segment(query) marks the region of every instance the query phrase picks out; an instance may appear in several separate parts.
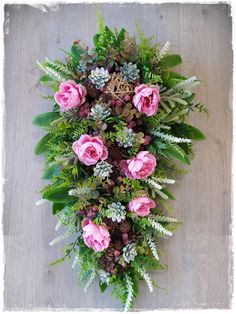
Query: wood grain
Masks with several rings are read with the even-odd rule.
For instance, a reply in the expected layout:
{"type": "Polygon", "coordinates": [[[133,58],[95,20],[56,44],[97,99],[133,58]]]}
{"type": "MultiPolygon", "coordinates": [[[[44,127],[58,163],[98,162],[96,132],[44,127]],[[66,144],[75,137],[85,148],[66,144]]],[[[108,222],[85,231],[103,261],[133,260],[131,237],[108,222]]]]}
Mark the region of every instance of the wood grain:
{"type": "MultiPolygon", "coordinates": [[[[222,4],[206,5],[200,4],[122,5],[108,4],[102,6],[102,15],[109,26],[125,27],[131,34],[135,34],[135,20],[139,18],[141,27],[147,36],[155,35],[155,39],[162,42],[170,41],[172,50],[181,53],[184,62],[180,69],[186,76],[195,74],[205,83],[197,89],[198,99],[205,102],[210,111],[210,120],[196,114],[191,120],[195,126],[203,129],[207,136],[207,141],[195,144],[196,157],[188,175],[184,176],[173,190],[177,198],[175,214],[183,223],[172,239],[161,241],[160,246],[164,252],[163,259],[170,266],[167,272],[153,275],[160,285],[168,289],[169,293],[165,295],[158,289],[151,296],[146,287],[141,285],[140,296],[136,302],[136,309],[179,308],[226,308],[230,306],[231,251],[230,247],[231,197],[232,104],[231,99],[232,71],[231,19],[228,5],[222,4]]],[[[9,31],[5,30],[5,148],[4,152],[5,180],[4,228],[5,246],[5,289],[4,293],[5,309],[72,308],[112,308],[120,309],[120,303],[110,298],[108,292],[101,295],[97,285],[93,285],[85,296],[82,289],[77,287],[76,271],[72,270],[69,263],[50,269],[47,264],[61,255],[61,246],[49,247],[48,242],[58,234],[54,231],[55,219],[51,216],[50,205],[35,207],[35,202],[39,197],[36,193],[44,183],[41,179],[43,167],[43,158],[35,157],[33,152],[35,144],[44,133],[30,124],[33,116],[50,109],[50,105],[47,101],[39,99],[39,95],[48,92],[38,85],[39,71],[35,64],[36,60],[43,60],[44,56],[63,58],[59,48],[68,49],[73,41],[80,38],[87,45],[92,45],[92,36],[97,30],[97,9],[95,5],[78,4],[74,5],[67,4],[51,8],[46,7],[47,12],[25,5],[7,5],[4,12],[10,16],[9,31]]]]}

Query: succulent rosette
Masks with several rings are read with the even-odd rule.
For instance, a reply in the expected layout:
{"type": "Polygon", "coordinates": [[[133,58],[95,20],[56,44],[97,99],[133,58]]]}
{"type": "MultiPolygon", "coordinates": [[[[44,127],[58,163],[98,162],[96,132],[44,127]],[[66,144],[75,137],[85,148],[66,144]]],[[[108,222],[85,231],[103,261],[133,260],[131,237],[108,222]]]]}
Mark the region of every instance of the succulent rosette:
{"type": "Polygon", "coordinates": [[[79,281],[85,282],[85,291],[96,277],[100,278],[99,286],[102,292],[109,286],[114,286],[114,295],[123,300],[125,312],[133,306],[133,299],[137,294],[138,279],[143,279],[152,293],[155,284],[148,271],[153,269],[163,270],[167,267],[160,261],[158,242],[173,235],[178,224],[177,220],[168,213],[170,209],[169,200],[174,200],[170,187],[184,170],[179,168],[179,162],[189,166],[193,157],[193,141],[205,139],[203,132],[186,123],[189,113],[196,111],[207,112],[205,107],[194,102],[194,94],[191,88],[199,83],[195,76],[188,78],[173,71],[173,67],[181,64],[181,56],[168,53],[168,45],[154,45],[138,30],[140,37],[139,45],[124,29],[113,32],[103,24],[99,16],[100,31],[94,36],[94,48],[90,51],[82,46],[79,41],[74,42],[64,61],[46,59],[43,63],[38,62],[40,69],[45,72],[41,79],[41,83],[51,88],[52,92],[49,99],[55,100],[52,111],[34,117],[33,123],[45,129],[47,133],[39,142],[35,149],[35,154],[45,153],[46,163],[43,178],[51,182],[41,190],[42,199],[52,202],[52,211],[58,220],[57,230],[61,226],[62,234],[52,241],[51,246],[61,240],[68,240],[63,256],[51,264],[55,265],[73,257],[73,268],[78,266],[79,281]]]}

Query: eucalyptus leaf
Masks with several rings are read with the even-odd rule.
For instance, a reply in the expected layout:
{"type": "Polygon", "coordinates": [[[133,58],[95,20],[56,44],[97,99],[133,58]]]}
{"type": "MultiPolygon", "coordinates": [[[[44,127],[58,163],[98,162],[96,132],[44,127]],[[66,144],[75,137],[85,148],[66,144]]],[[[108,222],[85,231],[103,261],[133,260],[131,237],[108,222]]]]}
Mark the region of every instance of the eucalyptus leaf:
{"type": "Polygon", "coordinates": [[[178,146],[178,148],[171,144],[166,144],[166,148],[164,149],[163,150],[164,155],[166,155],[168,157],[173,158],[177,160],[181,161],[181,162],[189,165],[191,163],[188,157],[182,149],[178,146]]]}
{"type": "Polygon", "coordinates": [[[46,112],[48,113],[43,113],[38,115],[33,118],[32,123],[35,125],[43,127],[48,126],[49,126],[51,122],[59,118],[60,117],[60,113],[58,112],[46,112]]]}
{"type": "Polygon", "coordinates": [[[190,139],[198,141],[199,140],[203,140],[206,138],[203,132],[196,128],[188,124],[184,123],[177,123],[179,124],[175,124],[172,128],[173,132],[177,135],[176,136],[186,137],[190,139]]]}
{"type": "Polygon", "coordinates": [[[47,144],[50,139],[52,135],[49,133],[47,133],[38,143],[36,146],[34,151],[36,155],[38,155],[44,153],[47,149],[47,144]]]}
{"type": "Polygon", "coordinates": [[[59,213],[60,211],[64,209],[65,205],[64,203],[56,203],[54,202],[52,206],[52,211],[53,215],[55,215],[59,213]]]}
{"type": "Polygon", "coordinates": [[[99,283],[100,290],[102,293],[107,289],[108,285],[100,280],[99,283]]]}
{"type": "Polygon", "coordinates": [[[160,63],[161,66],[167,68],[171,68],[176,66],[182,63],[182,59],[181,59],[180,55],[174,54],[170,55],[168,55],[164,57],[163,58],[160,63]]]}
{"type": "Polygon", "coordinates": [[[73,202],[77,200],[77,198],[68,194],[69,190],[71,190],[71,188],[69,187],[58,187],[50,190],[43,194],[43,199],[46,199],[53,202],[60,203],[66,203],[73,202]]]}
{"type": "Polygon", "coordinates": [[[59,169],[58,165],[54,166],[47,166],[44,171],[44,173],[42,179],[48,180],[53,179],[51,178],[55,175],[58,175],[59,173],[59,169]]]}

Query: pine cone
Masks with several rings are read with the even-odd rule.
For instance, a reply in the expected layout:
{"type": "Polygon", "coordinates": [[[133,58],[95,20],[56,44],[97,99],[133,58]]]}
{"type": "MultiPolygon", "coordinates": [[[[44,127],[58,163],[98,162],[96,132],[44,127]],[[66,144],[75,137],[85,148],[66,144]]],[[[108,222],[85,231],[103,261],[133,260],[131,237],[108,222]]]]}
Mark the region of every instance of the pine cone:
{"type": "Polygon", "coordinates": [[[131,224],[128,220],[124,220],[120,222],[119,227],[120,231],[123,233],[128,233],[131,229],[131,224]]]}

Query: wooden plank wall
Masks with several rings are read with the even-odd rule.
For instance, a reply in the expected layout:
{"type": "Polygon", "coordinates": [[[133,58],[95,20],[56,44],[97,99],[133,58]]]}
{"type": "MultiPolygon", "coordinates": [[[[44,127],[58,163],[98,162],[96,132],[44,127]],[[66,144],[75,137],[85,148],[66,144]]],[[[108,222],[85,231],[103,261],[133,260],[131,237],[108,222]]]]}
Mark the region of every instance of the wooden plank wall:
{"type": "MultiPolygon", "coordinates": [[[[138,18],[146,36],[155,35],[155,39],[164,44],[167,40],[171,42],[171,50],[181,54],[184,62],[180,67],[181,72],[187,75],[195,75],[205,82],[197,88],[198,100],[205,102],[210,111],[210,120],[198,114],[191,118],[195,126],[201,128],[207,136],[207,141],[195,144],[196,157],[188,175],[184,176],[173,190],[177,198],[175,216],[184,223],[171,240],[165,240],[160,243],[164,253],[163,260],[169,264],[168,272],[154,275],[158,283],[169,290],[168,295],[157,289],[151,296],[146,287],[142,285],[140,297],[136,302],[136,309],[179,308],[228,308],[230,303],[230,277],[231,169],[232,125],[232,104],[231,100],[232,74],[231,21],[229,5],[224,4],[172,4],[150,5],[132,4],[128,5],[108,4],[102,6],[102,15],[109,27],[124,27],[133,35],[135,31],[135,23],[138,18]]],[[[71,308],[113,308],[120,309],[120,303],[109,298],[109,292],[101,295],[97,285],[93,285],[85,296],[82,289],[77,287],[77,278],[69,263],[64,264],[52,269],[46,265],[60,256],[61,246],[49,247],[48,242],[58,235],[54,230],[55,220],[51,213],[49,203],[37,208],[34,203],[39,197],[36,193],[44,183],[40,178],[43,170],[43,157],[35,157],[33,152],[35,144],[44,133],[30,124],[33,116],[50,109],[50,103],[38,97],[47,91],[38,85],[39,71],[36,66],[36,60],[43,60],[45,56],[63,58],[60,48],[69,49],[73,41],[80,38],[86,44],[92,46],[92,36],[97,30],[97,6],[84,4],[71,5],[67,4],[41,10],[25,5],[6,5],[5,10],[5,112],[4,141],[5,193],[4,214],[3,218],[5,243],[5,309],[71,308]]]]}

